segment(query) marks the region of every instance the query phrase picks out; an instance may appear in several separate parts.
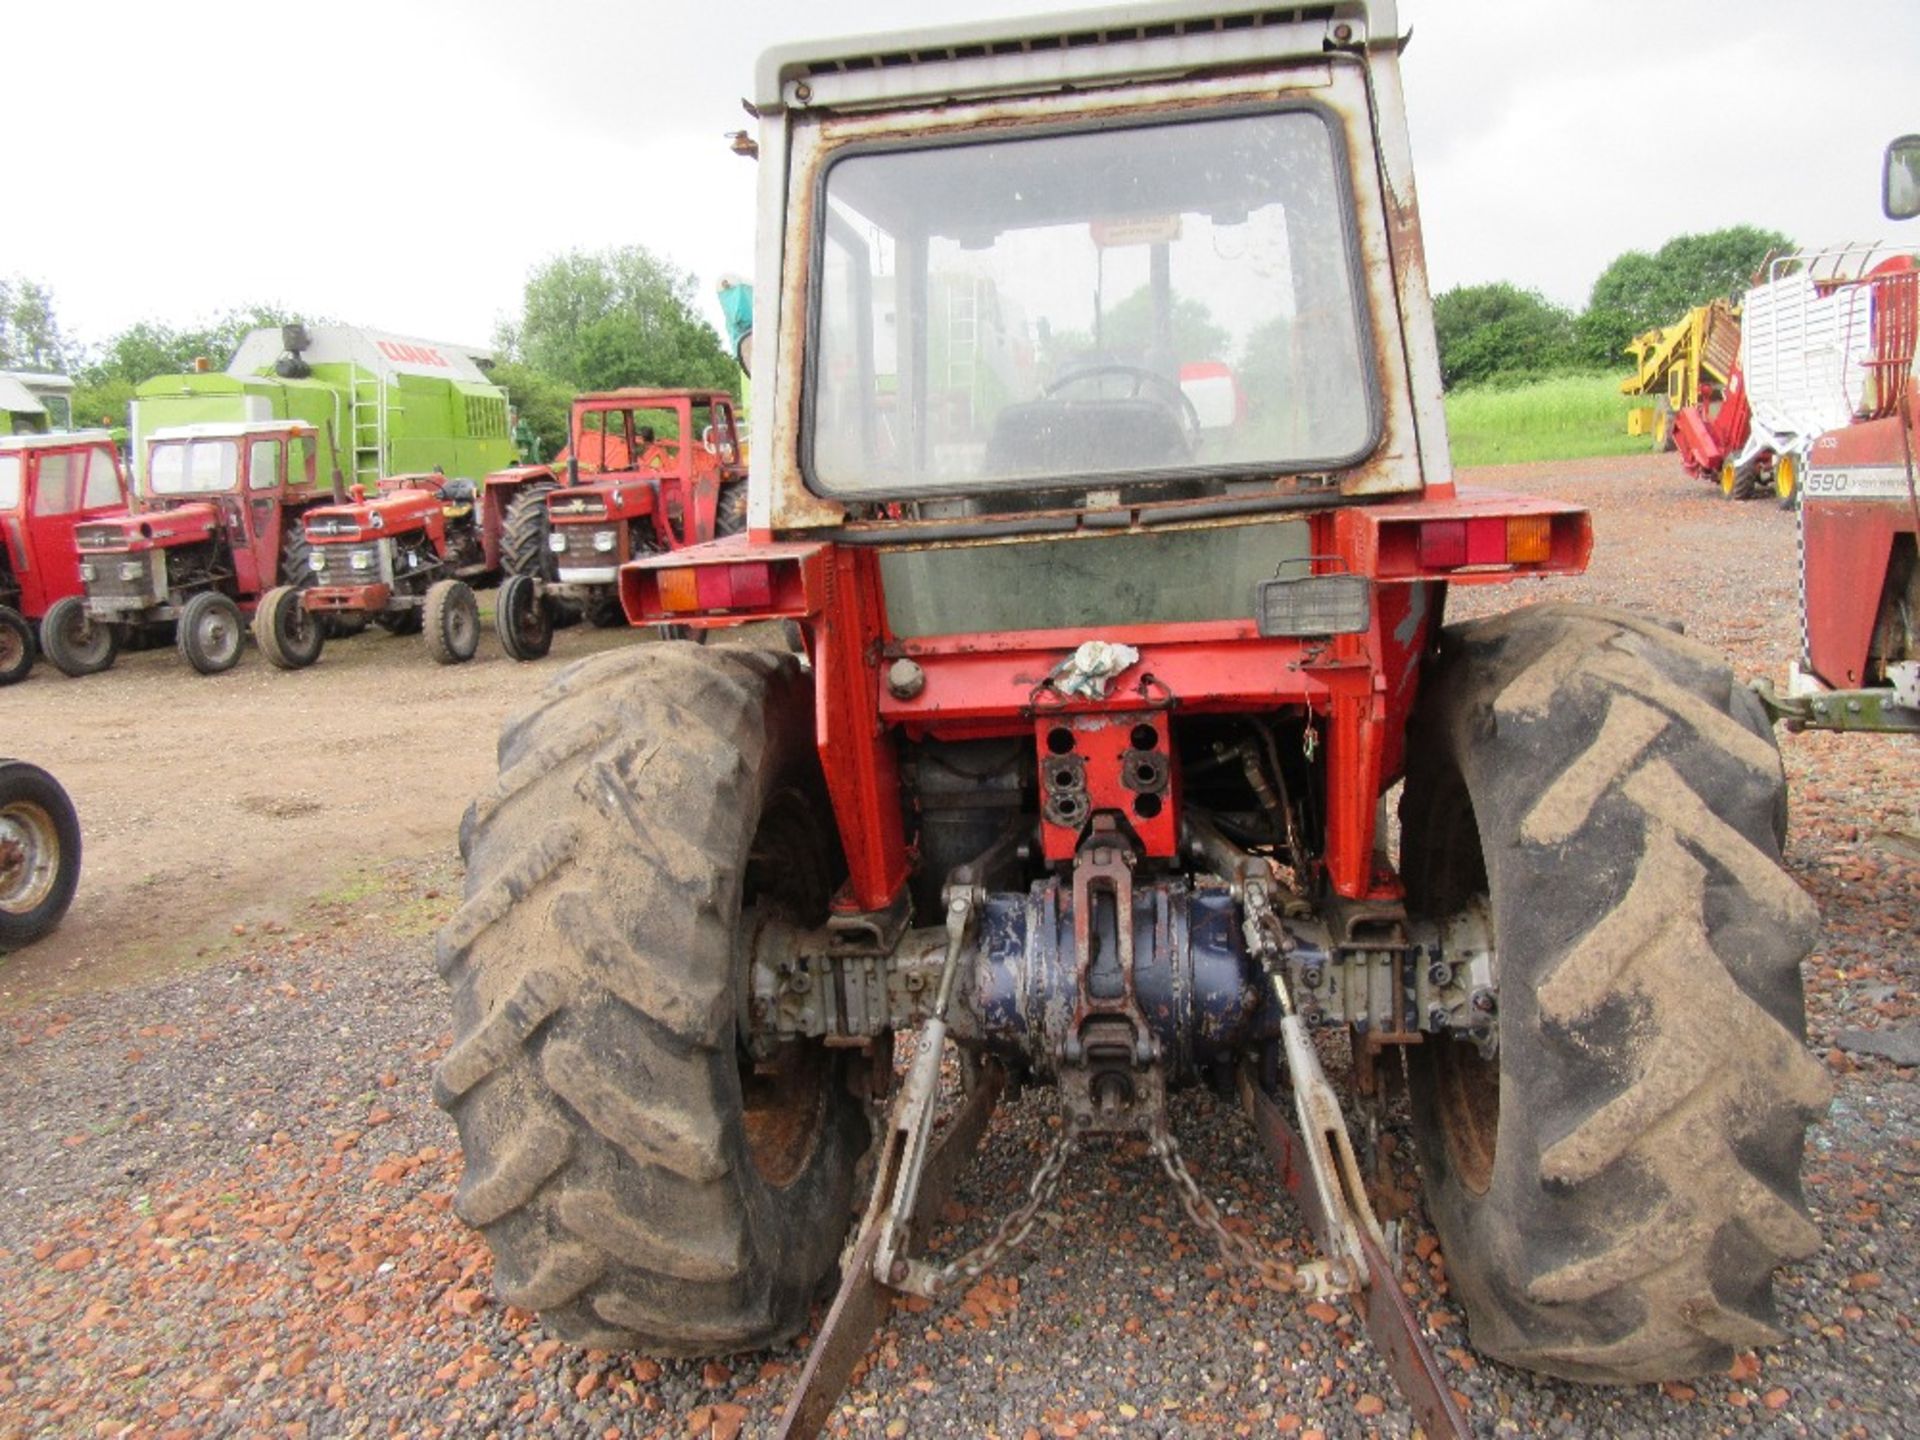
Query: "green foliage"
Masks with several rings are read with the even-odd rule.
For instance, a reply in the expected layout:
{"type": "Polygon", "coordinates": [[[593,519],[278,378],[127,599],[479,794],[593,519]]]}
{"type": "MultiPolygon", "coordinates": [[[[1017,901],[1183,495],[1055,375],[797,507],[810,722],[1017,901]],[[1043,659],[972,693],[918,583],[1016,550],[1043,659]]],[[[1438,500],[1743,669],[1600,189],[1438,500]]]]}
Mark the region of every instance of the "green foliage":
{"type": "Polygon", "coordinates": [[[0,280],[0,368],[65,374],[68,365],[70,346],[61,334],[53,310],[53,299],[50,290],[36,282],[17,275],[12,281],[0,280]]]}
{"type": "Polygon", "coordinates": [[[76,422],[124,424],[135,388],[148,378],[191,371],[197,359],[204,357],[215,371],[226,367],[244,336],[253,329],[293,323],[325,323],[275,306],[255,305],[223,311],[210,322],[181,329],[153,320],[138,321],[113,336],[77,369],[74,403],[76,422]]]}
{"type": "Polygon", "coordinates": [[[510,406],[520,421],[532,427],[541,442],[540,456],[549,461],[568,443],[572,388],[539,372],[525,362],[509,360],[495,364],[489,373],[489,380],[508,391],[510,406]]]}
{"type": "Polygon", "coordinates": [[[1575,349],[1575,322],[1571,314],[1535,293],[1503,282],[1455,288],[1435,298],[1434,315],[1444,385],[1449,389],[1502,378],[1537,377],[1564,370],[1572,363],[1575,349]]]}
{"type": "MultiPolygon", "coordinates": [[[[1146,363],[1154,345],[1152,293],[1145,285],[1104,311],[1101,326],[1101,352],[1130,363],[1146,363]]],[[[1181,363],[1223,358],[1229,339],[1228,331],[1217,323],[1204,303],[1186,295],[1173,299],[1171,318],[1172,337],[1175,356],[1181,363]]]]}
{"type": "Polygon", "coordinates": [[[1704,234],[1675,236],[1654,253],[1628,251],[1616,258],[1597,278],[1578,328],[1578,351],[1583,360],[1598,365],[1620,367],[1626,342],[1649,329],[1674,323],[1688,310],[1717,297],[1738,297],[1751,283],[1769,254],[1792,250],[1793,242],[1782,233],[1741,225],[1704,234]]]}
{"type": "Polygon", "coordinates": [[[637,245],[591,253],[569,252],[537,268],[526,281],[521,318],[501,327],[496,339],[504,355],[577,391],[644,385],[737,390],[741,374],[713,328],[693,310],[694,279],[637,245]]]}
{"type": "Polygon", "coordinates": [[[1483,385],[1450,391],[1445,404],[1452,457],[1461,467],[1568,459],[1647,452],[1647,439],[1626,435],[1625,411],[1614,375],[1564,374],[1514,385],[1483,385]]]}

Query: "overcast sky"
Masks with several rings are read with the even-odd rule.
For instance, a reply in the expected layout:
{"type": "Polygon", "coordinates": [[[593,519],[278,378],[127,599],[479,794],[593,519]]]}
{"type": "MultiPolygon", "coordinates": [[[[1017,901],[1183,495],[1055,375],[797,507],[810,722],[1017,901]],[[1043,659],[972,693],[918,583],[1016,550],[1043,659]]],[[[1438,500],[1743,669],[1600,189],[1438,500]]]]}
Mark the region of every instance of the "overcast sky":
{"type": "MultiPolygon", "coordinates": [[[[140,317],[183,324],[256,301],[438,340],[484,342],[516,306],[527,271],[556,252],[639,242],[698,276],[704,304],[717,274],[751,271],[754,165],[727,152],[757,52],[772,42],[887,27],[1030,13],[1020,0],[928,0],[892,8],[848,0],[723,0],[711,5],[487,0],[338,0],[321,8],[208,0],[178,7],[107,0],[83,8],[31,5],[8,15],[8,110],[34,161],[14,164],[0,227],[0,272],[49,284],[68,335],[93,344],[140,317]]],[[[1816,7],[1797,0],[1401,0],[1401,28],[1415,31],[1404,73],[1433,286],[1508,279],[1576,309],[1609,259],[1681,234],[1752,222],[1811,244],[1882,236],[1877,170],[1886,140],[1920,128],[1920,2],[1884,0],[1816,7]]]]}

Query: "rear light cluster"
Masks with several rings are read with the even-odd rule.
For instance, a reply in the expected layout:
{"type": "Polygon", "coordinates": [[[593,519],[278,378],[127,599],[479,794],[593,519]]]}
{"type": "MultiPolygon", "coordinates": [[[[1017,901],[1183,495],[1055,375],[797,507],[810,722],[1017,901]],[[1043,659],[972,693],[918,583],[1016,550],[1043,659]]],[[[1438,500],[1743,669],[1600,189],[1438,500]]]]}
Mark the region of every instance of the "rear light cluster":
{"type": "Polygon", "coordinates": [[[656,573],[661,606],[668,612],[683,613],[717,610],[763,608],[772,604],[772,567],[763,561],[663,569],[656,573]]]}
{"type": "Polygon", "coordinates": [[[1421,568],[1430,570],[1547,562],[1552,552],[1552,517],[1547,515],[1522,515],[1516,516],[1424,521],[1418,530],[1418,557],[1421,568]]]}

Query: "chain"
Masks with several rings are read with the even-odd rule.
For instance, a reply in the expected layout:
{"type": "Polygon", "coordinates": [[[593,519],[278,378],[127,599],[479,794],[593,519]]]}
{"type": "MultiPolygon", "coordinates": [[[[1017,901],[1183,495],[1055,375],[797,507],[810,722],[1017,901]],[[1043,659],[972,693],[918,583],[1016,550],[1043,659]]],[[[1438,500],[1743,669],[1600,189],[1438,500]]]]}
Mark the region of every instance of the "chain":
{"type": "Polygon", "coordinates": [[[934,1297],[943,1294],[961,1279],[973,1280],[994,1267],[1007,1251],[1023,1242],[1038,1222],[1042,1209],[1053,1200],[1067,1161],[1077,1144],[1072,1129],[1063,1126],[1060,1136],[1042,1162],[1029,1184],[1027,1198],[1003,1219],[986,1240],[933,1273],[930,1288],[934,1297]]]}
{"type": "Polygon", "coordinates": [[[1250,1239],[1228,1229],[1217,1206],[1203,1193],[1181,1155],[1171,1130],[1163,1123],[1156,1123],[1149,1135],[1149,1148],[1173,1183],[1183,1208],[1194,1224],[1214,1236],[1225,1261],[1251,1271],[1262,1286],[1285,1294],[1305,1288],[1295,1267],[1275,1259],[1250,1239]]]}

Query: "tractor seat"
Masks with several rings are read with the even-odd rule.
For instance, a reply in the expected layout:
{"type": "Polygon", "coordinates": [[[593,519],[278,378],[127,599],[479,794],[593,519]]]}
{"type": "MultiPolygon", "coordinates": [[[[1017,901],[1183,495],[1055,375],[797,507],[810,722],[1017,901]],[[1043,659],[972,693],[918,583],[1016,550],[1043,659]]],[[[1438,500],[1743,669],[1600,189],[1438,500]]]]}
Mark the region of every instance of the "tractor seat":
{"type": "Polygon", "coordinates": [[[456,477],[445,481],[437,490],[438,498],[447,503],[471,505],[477,496],[478,488],[473,480],[462,477],[456,477]]]}
{"type": "Polygon", "coordinates": [[[1188,464],[1192,455],[1177,416],[1163,403],[1145,396],[1120,399],[1079,400],[1041,399],[1007,406],[996,418],[984,459],[985,472],[992,475],[1054,475],[1092,473],[1129,469],[1159,469],[1188,464]]]}

